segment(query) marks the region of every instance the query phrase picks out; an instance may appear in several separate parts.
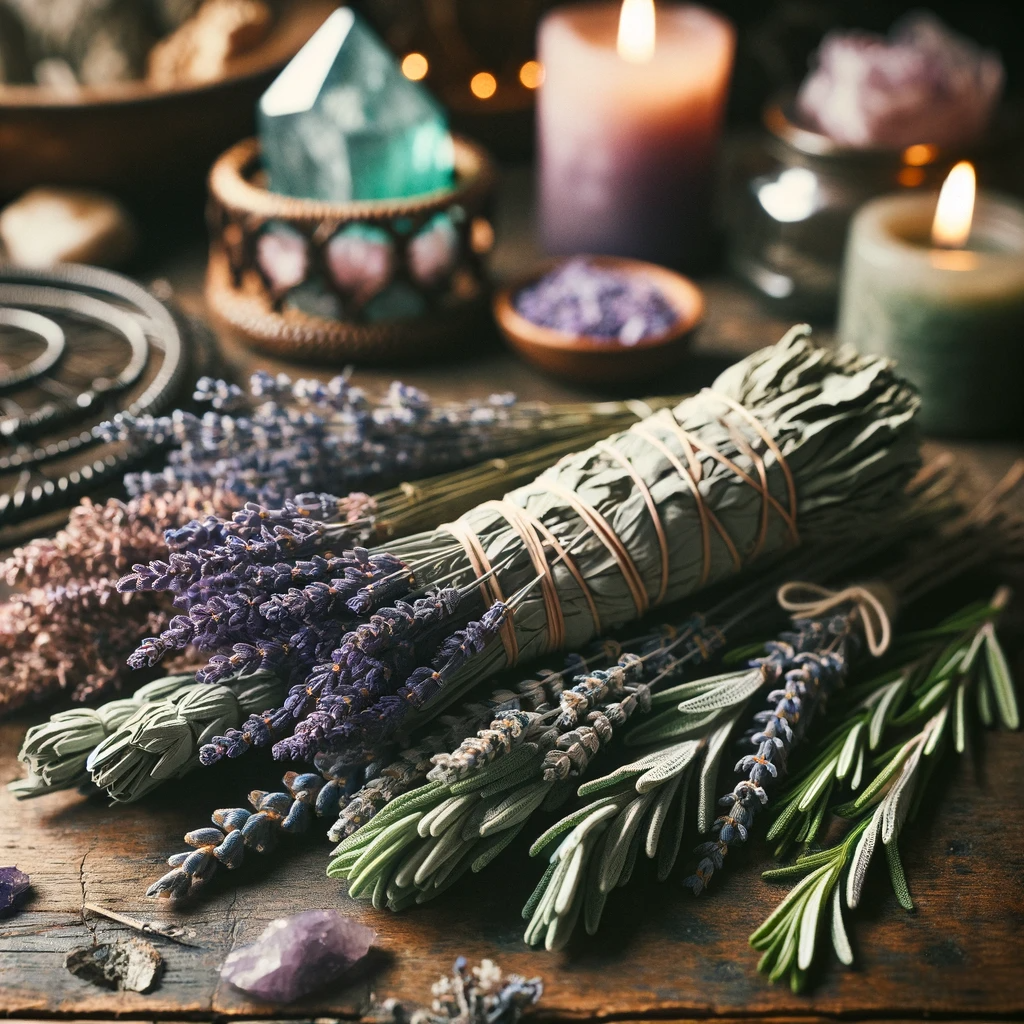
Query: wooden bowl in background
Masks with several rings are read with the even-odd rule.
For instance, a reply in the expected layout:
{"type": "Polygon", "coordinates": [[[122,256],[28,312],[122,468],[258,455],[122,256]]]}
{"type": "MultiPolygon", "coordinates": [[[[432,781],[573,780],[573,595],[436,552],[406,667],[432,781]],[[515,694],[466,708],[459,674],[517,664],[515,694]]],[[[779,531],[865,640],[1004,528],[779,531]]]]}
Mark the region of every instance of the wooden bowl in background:
{"type": "Polygon", "coordinates": [[[83,87],[70,97],[39,86],[0,86],[0,198],[10,198],[36,185],[76,185],[97,187],[125,197],[160,202],[162,192],[201,188],[210,165],[229,145],[253,132],[255,102],[279,70],[301,47],[337,5],[329,0],[291,0],[283,9],[266,41],[233,61],[228,75],[212,83],[160,90],[141,80],[97,88],[83,87]]]}
{"type": "Polygon", "coordinates": [[[633,345],[625,345],[615,340],[570,334],[538,325],[519,314],[512,301],[520,290],[567,261],[563,259],[550,261],[528,276],[501,289],[494,295],[493,312],[498,325],[510,346],[526,360],[544,371],[568,381],[589,384],[633,383],[650,379],[658,373],[676,366],[686,355],[691,333],[704,316],[704,294],[689,278],[661,266],[636,260],[606,256],[585,256],[586,261],[596,266],[628,275],[637,275],[654,284],[677,313],[676,323],[665,333],[645,338],[633,345]]]}

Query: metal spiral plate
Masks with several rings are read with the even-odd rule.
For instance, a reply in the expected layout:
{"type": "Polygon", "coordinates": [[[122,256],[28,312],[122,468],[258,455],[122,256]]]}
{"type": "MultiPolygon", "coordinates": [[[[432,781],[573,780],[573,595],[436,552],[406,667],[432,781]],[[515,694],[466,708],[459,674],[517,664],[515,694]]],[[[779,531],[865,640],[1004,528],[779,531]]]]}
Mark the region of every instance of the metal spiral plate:
{"type": "Polygon", "coordinates": [[[127,467],[130,455],[123,442],[105,443],[96,428],[122,410],[136,414],[159,413],[170,407],[188,375],[194,332],[175,310],[128,277],[90,267],[67,265],[46,272],[0,265],[0,544],[13,525],[69,506],[85,493],[121,476],[127,467]]]}

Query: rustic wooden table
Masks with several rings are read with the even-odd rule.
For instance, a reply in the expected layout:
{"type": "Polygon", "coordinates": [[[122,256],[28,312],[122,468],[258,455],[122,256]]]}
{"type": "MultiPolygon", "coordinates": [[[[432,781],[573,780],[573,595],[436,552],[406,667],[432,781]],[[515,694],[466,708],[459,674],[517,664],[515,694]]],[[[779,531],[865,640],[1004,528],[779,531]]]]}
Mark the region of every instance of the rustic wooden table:
{"type": "MultiPolygon", "coordinates": [[[[238,764],[218,766],[161,789],[137,805],[109,808],[70,792],[20,804],[0,788],[0,864],[16,863],[33,875],[33,896],[22,914],[0,921],[0,1015],[35,1019],[245,1020],[359,1017],[373,994],[421,1000],[457,955],[495,958],[504,969],[545,978],[542,1017],[631,1020],[762,1019],[1024,1019],[1024,802],[1017,787],[1024,772],[1024,734],[991,734],[981,755],[951,763],[937,786],[943,798],[906,834],[904,860],[918,909],[901,911],[882,872],[869,885],[865,908],[850,917],[859,966],[854,971],[827,964],[809,995],[798,996],[759,977],[746,938],[784,891],[759,879],[769,851],[756,841],[737,856],[709,896],[695,900],[675,879],[662,885],[642,880],[610,901],[604,927],[596,939],[577,940],[563,955],[525,950],[519,911],[540,872],[518,845],[480,876],[471,876],[456,897],[396,917],[353,902],[323,874],[329,845],[316,833],[286,842],[272,858],[251,857],[242,870],[214,882],[208,898],[189,912],[172,913],[142,895],[186,830],[201,826],[212,808],[242,804],[250,781],[238,764]],[[381,954],[372,973],[284,1009],[250,1001],[219,981],[217,968],[230,949],[253,940],[274,916],[319,907],[338,907],[378,929],[381,954]],[[69,975],[62,964],[71,947],[127,936],[127,929],[82,910],[89,901],[136,918],[178,922],[194,930],[195,949],[156,939],[168,966],[162,985],[150,995],[105,992],[69,975]]],[[[688,367],[662,388],[679,391],[709,381],[719,367],[755,347],[775,341],[788,325],[764,314],[744,291],[725,281],[707,282],[710,311],[688,367]]],[[[510,388],[526,398],[579,397],[582,391],[544,379],[491,344],[464,361],[401,374],[441,397],[510,388]]],[[[201,312],[202,251],[198,242],[161,266],[186,306],[201,312]]],[[[1021,451],[1020,445],[958,445],[952,450],[983,481],[995,480],[1021,451]]],[[[520,225],[522,208],[507,205],[505,231],[512,240],[495,257],[499,274],[520,265],[530,246],[520,225]]],[[[0,724],[0,782],[19,776],[15,754],[25,727],[39,715],[0,724]]],[[[241,367],[272,364],[231,347],[226,355],[241,367]]],[[[276,770],[267,764],[261,785],[276,789],[276,770]]],[[[370,383],[389,381],[391,374],[359,373],[370,383]]]]}

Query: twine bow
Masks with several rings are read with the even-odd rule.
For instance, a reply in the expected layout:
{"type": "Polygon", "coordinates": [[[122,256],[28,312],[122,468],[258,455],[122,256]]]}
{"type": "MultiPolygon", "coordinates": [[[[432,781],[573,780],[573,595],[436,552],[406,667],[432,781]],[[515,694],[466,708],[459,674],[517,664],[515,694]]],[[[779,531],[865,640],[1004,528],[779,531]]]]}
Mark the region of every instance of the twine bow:
{"type": "Polygon", "coordinates": [[[802,618],[819,618],[834,609],[845,604],[853,604],[863,626],[865,641],[872,656],[877,657],[885,653],[891,641],[892,630],[890,613],[885,604],[892,604],[892,599],[884,585],[877,584],[849,586],[838,591],[807,581],[790,581],[780,586],[777,592],[777,601],[782,609],[802,618]]]}

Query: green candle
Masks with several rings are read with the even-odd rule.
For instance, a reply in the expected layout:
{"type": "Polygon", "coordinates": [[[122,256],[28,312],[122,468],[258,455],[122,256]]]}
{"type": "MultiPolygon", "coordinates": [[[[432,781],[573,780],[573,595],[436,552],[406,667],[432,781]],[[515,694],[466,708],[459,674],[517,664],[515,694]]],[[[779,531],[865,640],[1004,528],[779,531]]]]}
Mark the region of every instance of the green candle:
{"type": "MultiPolygon", "coordinates": [[[[894,195],[871,201],[859,210],[850,228],[841,292],[838,333],[841,340],[864,352],[885,354],[898,362],[900,371],[917,385],[922,395],[921,423],[928,433],[952,436],[988,436],[1020,433],[1024,428],[1024,206],[1005,196],[981,193],[973,210],[961,208],[962,238],[955,223],[943,225],[936,217],[936,196],[894,195]]],[[[948,193],[943,195],[944,213],[948,213],[948,193]]],[[[973,173],[968,198],[973,200],[973,173]]]]}

